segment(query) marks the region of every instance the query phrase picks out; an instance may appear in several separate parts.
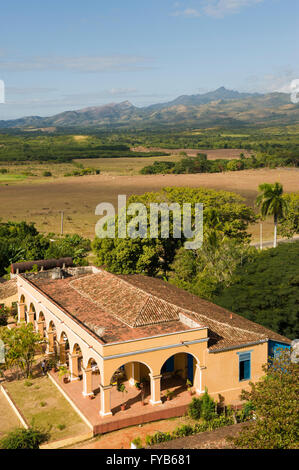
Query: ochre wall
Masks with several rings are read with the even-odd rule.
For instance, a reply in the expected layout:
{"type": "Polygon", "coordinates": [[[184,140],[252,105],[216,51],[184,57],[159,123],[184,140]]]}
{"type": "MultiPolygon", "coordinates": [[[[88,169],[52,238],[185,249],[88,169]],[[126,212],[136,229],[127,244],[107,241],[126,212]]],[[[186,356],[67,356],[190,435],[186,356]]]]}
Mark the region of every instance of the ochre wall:
{"type": "Polygon", "coordinates": [[[6,306],[4,307],[10,308],[12,307],[12,303],[18,301],[18,294],[16,293],[15,295],[5,298],[0,298],[0,305],[3,304],[6,306]]]}
{"type": "Polygon", "coordinates": [[[206,367],[202,372],[202,381],[203,387],[207,387],[209,393],[213,398],[218,400],[218,394],[220,393],[228,403],[238,400],[242,389],[248,389],[249,381],[255,382],[259,380],[264,374],[262,367],[267,362],[268,352],[268,343],[266,342],[261,344],[219,353],[210,353],[206,352],[204,363],[206,367]],[[239,359],[238,352],[242,352],[251,351],[251,375],[250,380],[239,381],[239,359]]]}

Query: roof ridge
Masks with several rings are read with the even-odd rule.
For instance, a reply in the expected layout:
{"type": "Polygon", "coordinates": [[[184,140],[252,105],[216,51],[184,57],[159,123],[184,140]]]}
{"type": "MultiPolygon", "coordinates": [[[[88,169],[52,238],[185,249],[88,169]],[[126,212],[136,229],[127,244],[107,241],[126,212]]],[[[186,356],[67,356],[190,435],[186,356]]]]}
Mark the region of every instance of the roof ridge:
{"type": "MultiPolygon", "coordinates": [[[[93,303],[99,307],[106,313],[109,315],[113,315],[116,318],[121,322],[127,326],[131,328],[133,328],[133,326],[128,323],[124,321],[124,319],[120,317],[113,312],[110,312],[103,308],[101,304],[93,299],[87,294],[83,291],[73,286],[72,283],[78,279],[73,279],[73,280],[69,282],[69,285],[78,293],[93,303]]],[[[86,277],[86,278],[89,277],[96,275],[94,273],[87,276],[86,277]]]]}

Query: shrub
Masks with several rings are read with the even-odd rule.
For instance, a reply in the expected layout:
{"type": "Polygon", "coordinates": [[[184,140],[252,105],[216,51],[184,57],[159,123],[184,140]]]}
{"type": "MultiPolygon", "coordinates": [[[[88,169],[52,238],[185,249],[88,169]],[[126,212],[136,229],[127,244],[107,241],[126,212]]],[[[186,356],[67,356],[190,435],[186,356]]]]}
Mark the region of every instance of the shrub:
{"type": "Polygon", "coordinates": [[[58,424],[57,427],[60,431],[64,430],[66,427],[66,425],[64,424],[58,424]]]}
{"type": "Polygon", "coordinates": [[[6,326],[7,324],[9,314],[9,310],[4,306],[0,306],[0,326],[6,326]]]}
{"type": "Polygon", "coordinates": [[[192,418],[196,420],[200,419],[201,415],[201,399],[199,398],[194,397],[188,407],[188,415],[192,418]]]}
{"type": "Polygon", "coordinates": [[[215,410],[216,409],[216,405],[214,401],[209,395],[206,389],[201,399],[201,416],[204,420],[209,421],[215,417],[217,416],[217,414],[215,410]]]}
{"type": "Polygon", "coordinates": [[[12,431],[5,436],[0,442],[0,448],[5,449],[38,449],[43,442],[47,441],[49,437],[48,433],[32,427],[28,429],[22,429],[18,428],[12,431]]]}
{"type": "Polygon", "coordinates": [[[176,438],[177,437],[185,437],[194,434],[194,429],[192,426],[188,425],[182,425],[182,426],[175,429],[172,435],[176,438]]]}
{"type": "Polygon", "coordinates": [[[134,439],[133,438],[132,442],[136,447],[137,449],[141,449],[142,447],[142,442],[140,437],[138,437],[134,439]]]}
{"type": "Polygon", "coordinates": [[[53,174],[49,171],[44,171],[43,174],[44,177],[51,177],[52,175],[53,174]]]}

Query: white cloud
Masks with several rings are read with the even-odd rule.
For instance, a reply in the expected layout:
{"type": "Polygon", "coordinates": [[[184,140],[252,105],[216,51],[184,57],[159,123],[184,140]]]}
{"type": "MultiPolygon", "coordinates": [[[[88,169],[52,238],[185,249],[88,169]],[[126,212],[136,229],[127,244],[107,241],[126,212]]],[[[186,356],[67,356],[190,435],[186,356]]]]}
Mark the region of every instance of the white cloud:
{"type": "Polygon", "coordinates": [[[265,0],[197,0],[196,7],[191,6],[177,2],[172,6],[176,9],[172,14],[172,16],[180,16],[192,18],[196,17],[209,16],[217,18],[221,18],[227,15],[238,13],[241,9],[245,7],[249,7],[263,2],[265,0]]]}
{"type": "Polygon", "coordinates": [[[178,10],[173,13],[173,16],[177,16],[194,17],[199,17],[201,16],[200,12],[196,9],[192,8],[186,8],[183,10],[178,10]]]}
{"type": "Polygon", "coordinates": [[[237,13],[244,7],[249,7],[263,2],[265,0],[204,0],[203,6],[203,10],[206,15],[214,17],[224,17],[225,15],[237,13]]]}

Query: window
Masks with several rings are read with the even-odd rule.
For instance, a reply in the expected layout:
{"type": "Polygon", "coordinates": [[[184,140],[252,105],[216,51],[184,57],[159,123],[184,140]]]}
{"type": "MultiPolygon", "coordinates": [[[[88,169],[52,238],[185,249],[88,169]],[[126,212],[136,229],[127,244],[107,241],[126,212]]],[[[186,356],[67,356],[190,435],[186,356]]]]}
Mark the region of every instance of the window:
{"type": "Polygon", "coordinates": [[[251,352],[248,352],[244,353],[238,353],[239,357],[239,381],[248,380],[250,379],[251,375],[251,352]]]}

